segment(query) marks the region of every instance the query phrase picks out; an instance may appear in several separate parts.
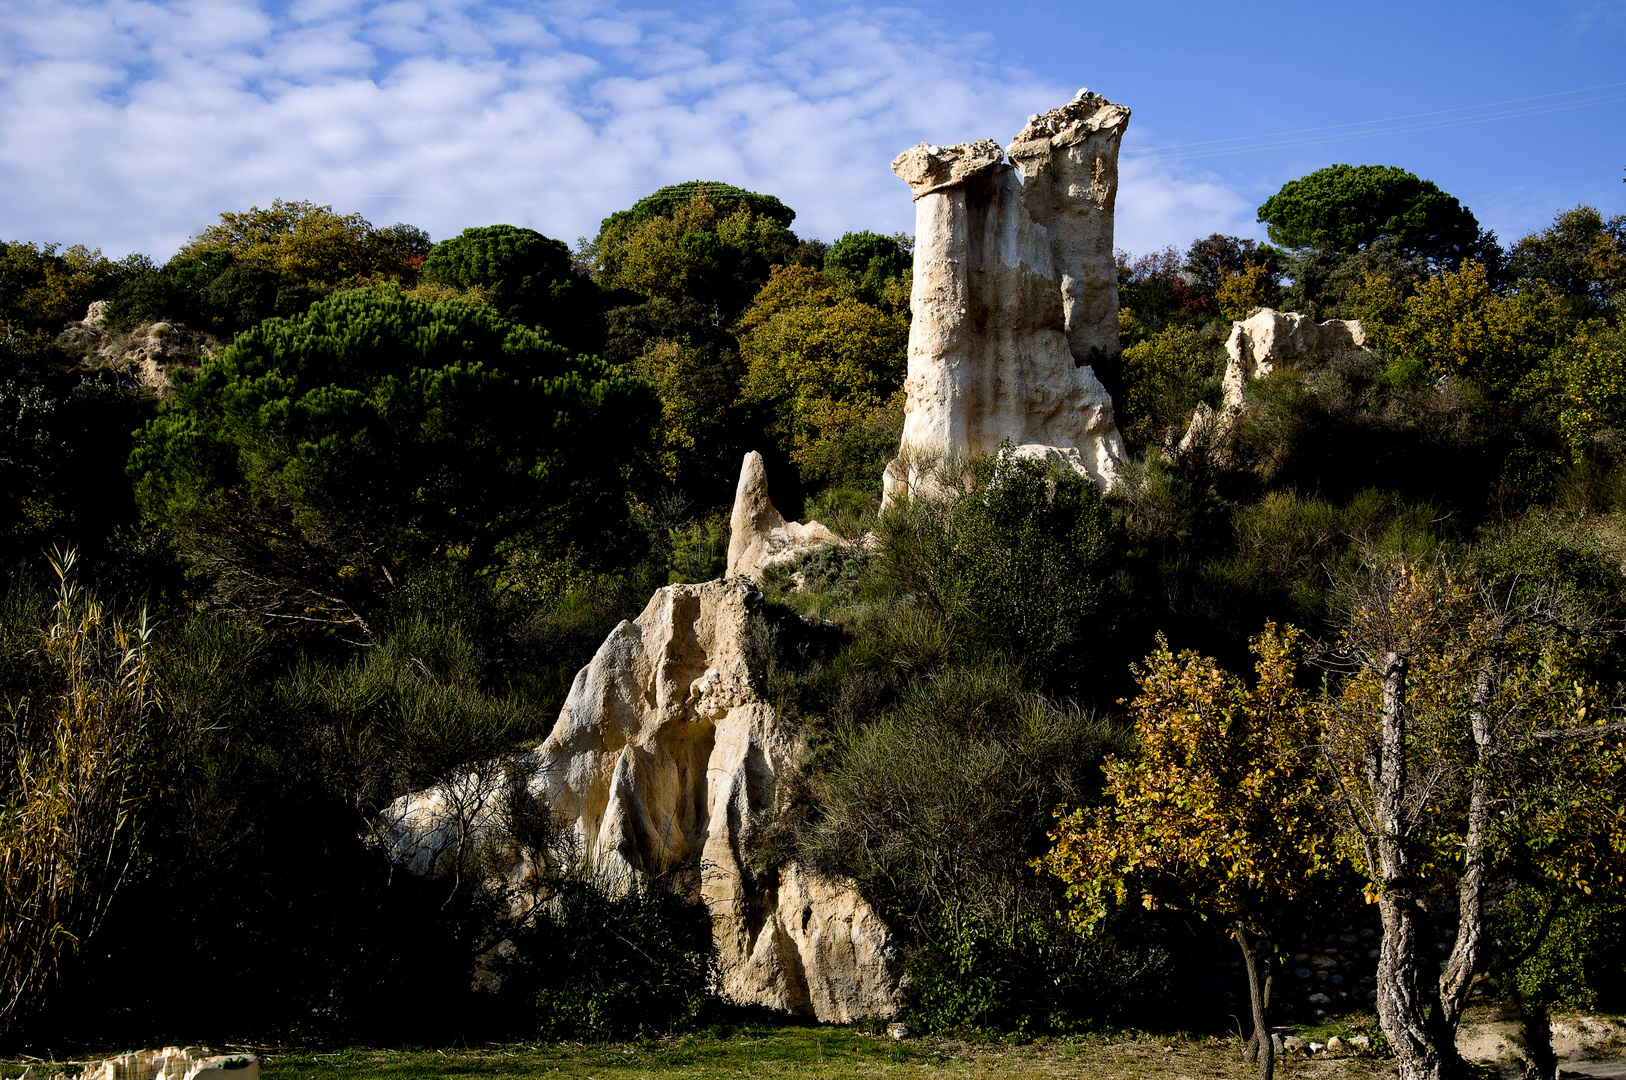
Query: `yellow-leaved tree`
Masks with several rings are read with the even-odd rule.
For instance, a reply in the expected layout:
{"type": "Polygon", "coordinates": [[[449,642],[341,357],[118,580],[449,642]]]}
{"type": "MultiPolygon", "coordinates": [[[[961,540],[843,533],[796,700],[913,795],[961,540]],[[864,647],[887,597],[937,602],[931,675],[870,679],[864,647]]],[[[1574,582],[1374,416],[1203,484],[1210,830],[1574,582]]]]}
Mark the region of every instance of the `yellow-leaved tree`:
{"type": "Polygon", "coordinates": [[[1256,1054],[1262,1079],[1273,1075],[1274,1054],[1268,1026],[1269,988],[1282,928],[1275,924],[1280,904],[1322,884],[1336,861],[1336,833],[1326,821],[1327,773],[1318,766],[1319,709],[1295,684],[1300,634],[1271,623],[1251,644],[1258,659],[1254,686],[1220,668],[1214,660],[1188,651],[1176,656],[1163,640],[1135,673],[1141,691],[1129,705],[1140,752],[1106,762],[1105,804],[1099,808],[1060,813],[1052,849],[1039,864],[1064,881],[1075,926],[1086,931],[1106,918],[1113,906],[1138,901],[1147,907],[1180,909],[1227,924],[1242,953],[1249,983],[1254,1033],[1248,1052],[1256,1054]]]}
{"type": "Polygon", "coordinates": [[[906,313],[875,306],[837,288],[818,270],[797,266],[775,267],[769,280],[739,322],[739,339],[746,372],[743,389],[746,399],[774,406],[776,432],[799,463],[805,463],[824,442],[869,422],[880,410],[901,408],[909,328],[906,313]]]}

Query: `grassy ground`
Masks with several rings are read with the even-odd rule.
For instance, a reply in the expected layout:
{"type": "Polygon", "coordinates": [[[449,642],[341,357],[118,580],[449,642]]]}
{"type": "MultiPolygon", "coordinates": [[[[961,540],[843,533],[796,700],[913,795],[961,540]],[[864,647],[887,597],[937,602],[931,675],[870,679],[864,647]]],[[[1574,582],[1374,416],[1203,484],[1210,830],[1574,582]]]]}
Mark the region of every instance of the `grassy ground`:
{"type": "MultiPolygon", "coordinates": [[[[911,1039],[901,1042],[844,1029],[790,1027],[728,1037],[690,1036],[637,1044],[510,1046],[438,1051],[348,1050],[336,1053],[265,1054],[264,1080],[458,1080],[463,1077],[569,1078],[608,1080],[656,1075],[706,1080],[743,1077],[813,1080],[828,1077],[883,1077],[891,1080],[948,1077],[1003,1078],[1032,1077],[1107,1080],[1176,1080],[1180,1078],[1250,1078],[1257,1069],[1242,1062],[1235,1041],[1120,1036],[1038,1041],[1022,1045],[969,1043],[947,1039],[911,1039]]],[[[1301,1079],[1391,1077],[1389,1064],[1371,1059],[1347,1058],[1336,1060],[1290,1059],[1281,1063],[1277,1076],[1301,1079]]]]}

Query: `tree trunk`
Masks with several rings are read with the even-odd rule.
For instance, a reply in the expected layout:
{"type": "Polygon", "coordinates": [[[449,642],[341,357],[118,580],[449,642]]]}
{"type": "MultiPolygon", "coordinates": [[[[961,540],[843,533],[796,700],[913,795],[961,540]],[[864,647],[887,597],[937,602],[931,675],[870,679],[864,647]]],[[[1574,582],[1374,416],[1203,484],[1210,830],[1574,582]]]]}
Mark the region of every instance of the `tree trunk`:
{"type": "Polygon", "coordinates": [[[1458,930],[1452,951],[1441,971],[1439,982],[1439,1005],[1434,1018],[1434,1040],[1441,1058],[1443,1071],[1450,1075],[1461,1075],[1465,1067],[1456,1048],[1456,1033],[1476,977],[1484,962],[1486,930],[1487,885],[1486,842],[1491,820],[1493,795],[1491,773],[1498,747],[1490,712],[1501,651],[1494,644],[1476,676],[1470,718],[1476,749],[1476,765],[1471,787],[1464,844],[1464,861],[1458,885],[1458,930]]]}
{"type": "Polygon", "coordinates": [[[1254,1026],[1254,1037],[1249,1049],[1255,1049],[1259,1067],[1259,1080],[1272,1080],[1275,1056],[1273,1043],[1268,1026],[1264,981],[1260,973],[1261,950],[1257,941],[1242,924],[1238,923],[1233,934],[1242,952],[1248,977],[1251,1008],[1254,1026]]]}
{"type": "Polygon", "coordinates": [[[1516,998],[1521,1018],[1527,1058],[1525,1076],[1526,1080],[1558,1080],[1558,1061],[1552,1045],[1550,1019],[1547,1001],[1540,999],[1530,1000],[1519,994],[1516,998]]]}
{"type": "Polygon", "coordinates": [[[1383,695],[1380,733],[1367,744],[1365,763],[1374,804],[1380,892],[1378,901],[1383,928],[1377,977],[1377,1015],[1395,1056],[1400,1080],[1441,1080],[1441,1061],[1428,1015],[1429,1003],[1423,992],[1419,959],[1424,914],[1414,888],[1405,800],[1407,777],[1406,747],[1409,659],[1393,651],[1386,656],[1382,675],[1383,695]]]}

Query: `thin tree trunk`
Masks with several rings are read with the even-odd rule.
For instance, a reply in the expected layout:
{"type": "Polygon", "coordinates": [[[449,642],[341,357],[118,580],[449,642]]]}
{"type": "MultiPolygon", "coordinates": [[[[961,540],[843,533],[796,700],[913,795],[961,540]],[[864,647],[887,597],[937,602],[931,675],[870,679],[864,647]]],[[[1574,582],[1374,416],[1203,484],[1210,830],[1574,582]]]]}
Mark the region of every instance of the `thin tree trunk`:
{"type": "Polygon", "coordinates": [[[1268,1027],[1264,985],[1261,975],[1258,943],[1242,924],[1238,923],[1233,934],[1242,952],[1248,977],[1251,1008],[1254,1026],[1254,1037],[1252,1046],[1256,1046],[1259,1080],[1272,1080],[1274,1064],[1274,1048],[1268,1027]]]}
{"type": "Polygon", "coordinates": [[[1457,1030],[1474,983],[1484,961],[1486,930],[1487,884],[1486,845],[1491,819],[1493,794],[1491,772],[1498,747],[1490,713],[1500,651],[1493,647],[1476,676],[1470,719],[1476,747],[1476,766],[1471,787],[1464,844],[1464,860],[1458,887],[1458,929],[1453,949],[1441,972],[1439,982],[1439,1007],[1435,1014],[1434,1039],[1446,1075],[1461,1075],[1464,1066],[1456,1047],[1457,1030]]]}
{"type": "Polygon", "coordinates": [[[1521,1018],[1527,1058],[1526,1063],[1525,1080],[1558,1080],[1558,1061],[1552,1045],[1550,1019],[1547,1002],[1539,998],[1533,1000],[1517,994],[1516,998],[1521,1018]]]}
{"type": "Polygon", "coordinates": [[[1420,979],[1420,933],[1425,917],[1415,893],[1409,846],[1409,824],[1405,813],[1408,657],[1392,651],[1384,659],[1381,728],[1377,738],[1368,744],[1365,762],[1374,803],[1380,893],[1378,901],[1383,928],[1377,977],[1377,1014],[1395,1056],[1400,1080],[1440,1080],[1441,1061],[1428,1019],[1428,1005],[1420,979]]]}

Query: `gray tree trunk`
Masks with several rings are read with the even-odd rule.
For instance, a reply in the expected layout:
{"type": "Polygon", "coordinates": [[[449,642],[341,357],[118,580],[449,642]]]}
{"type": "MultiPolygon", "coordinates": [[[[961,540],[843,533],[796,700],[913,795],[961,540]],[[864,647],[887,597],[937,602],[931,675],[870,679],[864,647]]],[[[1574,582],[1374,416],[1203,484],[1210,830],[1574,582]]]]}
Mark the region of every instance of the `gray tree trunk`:
{"type": "Polygon", "coordinates": [[[1275,1055],[1268,1025],[1263,974],[1260,970],[1263,950],[1259,941],[1239,922],[1234,929],[1234,936],[1242,952],[1248,977],[1254,1037],[1247,1049],[1257,1055],[1259,1080],[1272,1080],[1275,1055]]]}
{"type": "Polygon", "coordinates": [[[1378,900],[1383,929],[1377,978],[1377,1017],[1394,1053],[1400,1080],[1442,1080],[1442,1063],[1428,1015],[1429,1006],[1420,975],[1421,932],[1426,922],[1416,891],[1410,847],[1410,825],[1406,813],[1407,762],[1406,757],[1408,656],[1394,651],[1386,654],[1382,676],[1381,732],[1367,744],[1364,762],[1373,796],[1380,895],[1378,900]]]}

